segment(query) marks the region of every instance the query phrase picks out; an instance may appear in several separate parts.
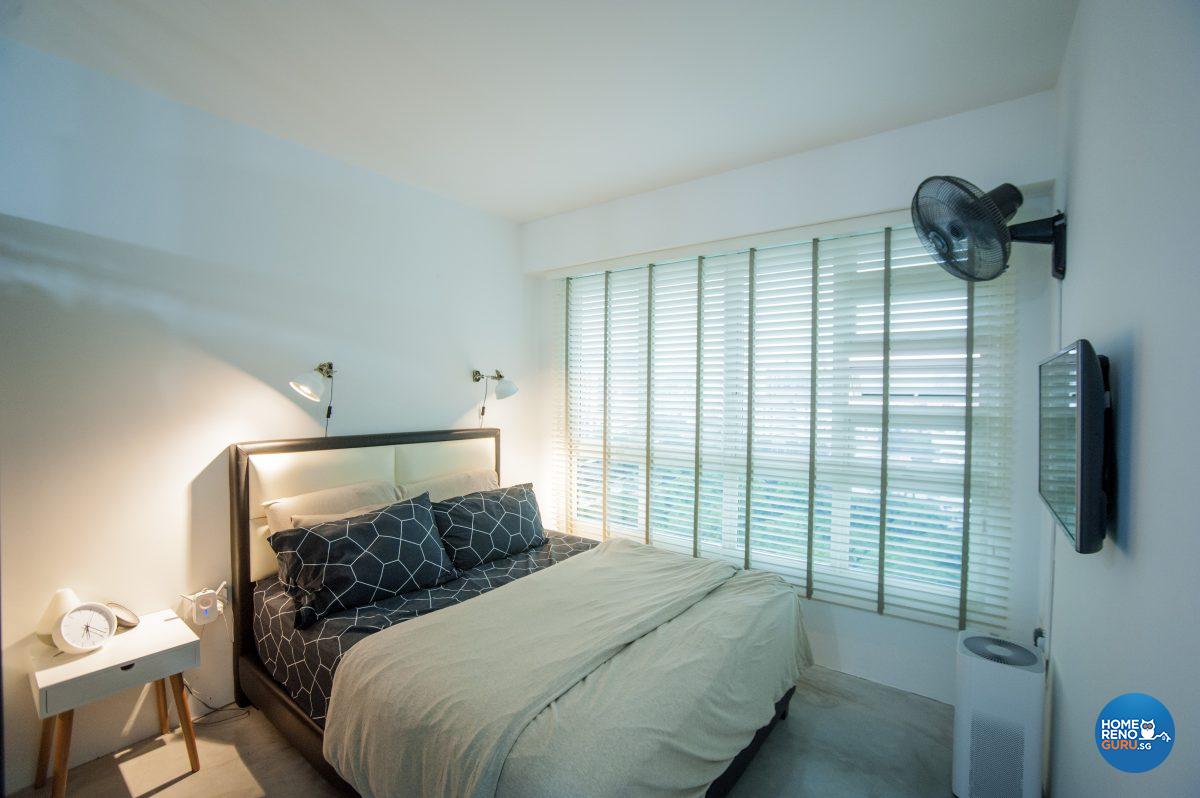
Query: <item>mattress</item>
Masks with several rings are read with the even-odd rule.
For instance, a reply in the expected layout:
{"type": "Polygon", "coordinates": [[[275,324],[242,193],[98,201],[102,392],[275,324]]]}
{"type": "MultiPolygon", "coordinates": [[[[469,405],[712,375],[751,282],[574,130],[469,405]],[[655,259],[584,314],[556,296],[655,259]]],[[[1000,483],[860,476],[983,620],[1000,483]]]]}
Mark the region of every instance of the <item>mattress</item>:
{"type": "Polygon", "coordinates": [[[333,614],[304,629],[294,628],[295,605],[276,576],[255,582],[253,597],[254,612],[253,631],[259,657],[268,671],[288,692],[306,714],[320,725],[324,726],[334,673],[341,659],[350,648],[371,634],[411,619],[457,604],[560,562],[597,545],[596,541],[547,531],[547,543],[518,555],[494,561],[463,572],[459,578],[436,587],[409,592],[366,606],[333,614]]]}

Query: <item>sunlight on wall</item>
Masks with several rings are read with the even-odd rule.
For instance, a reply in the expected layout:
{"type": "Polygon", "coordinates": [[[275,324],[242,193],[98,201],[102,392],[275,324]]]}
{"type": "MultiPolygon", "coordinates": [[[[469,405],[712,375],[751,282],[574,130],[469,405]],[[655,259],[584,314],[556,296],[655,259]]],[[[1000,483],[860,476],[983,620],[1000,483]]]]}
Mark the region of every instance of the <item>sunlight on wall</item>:
{"type": "MultiPolygon", "coordinates": [[[[288,387],[286,379],[322,357],[334,358],[339,369],[332,434],[476,426],[478,401],[466,359],[440,377],[425,353],[382,346],[377,318],[352,314],[383,300],[367,299],[343,305],[336,324],[313,324],[277,307],[246,305],[239,292],[256,282],[252,269],[233,282],[237,269],[0,216],[0,349],[6,373],[22,377],[4,382],[0,436],[3,440],[4,676],[10,762],[33,763],[37,723],[27,684],[29,654],[44,645],[32,633],[54,589],[70,585],[86,600],[117,600],[140,613],[168,607],[185,613],[179,594],[217,585],[230,576],[227,446],[237,441],[322,435],[324,405],[305,401],[288,387]]],[[[141,692],[116,696],[85,708],[78,716],[71,762],[81,762],[156,732],[156,711],[141,692]]],[[[232,700],[231,647],[227,626],[221,623],[200,628],[202,666],[187,677],[204,701],[216,707],[232,700]]],[[[528,393],[489,406],[488,424],[505,428],[505,476],[534,478],[535,452],[520,451],[533,403],[528,393]]],[[[520,379],[527,361],[518,325],[502,344],[510,354],[490,355],[520,379]]],[[[481,333],[469,328],[443,340],[454,347],[481,333]]],[[[402,331],[394,314],[387,326],[402,331]]]]}

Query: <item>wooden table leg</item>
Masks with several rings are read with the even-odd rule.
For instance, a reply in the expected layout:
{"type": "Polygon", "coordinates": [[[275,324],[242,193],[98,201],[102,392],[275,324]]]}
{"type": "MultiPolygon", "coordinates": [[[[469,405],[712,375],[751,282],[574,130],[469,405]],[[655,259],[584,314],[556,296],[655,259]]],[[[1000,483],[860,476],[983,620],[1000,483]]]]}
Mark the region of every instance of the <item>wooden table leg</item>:
{"type": "Polygon", "coordinates": [[[170,728],[167,703],[167,693],[166,678],[154,681],[154,688],[160,725],[160,731],[163,736],[170,732],[170,728]]]}
{"type": "Polygon", "coordinates": [[[57,716],[55,730],[54,753],[54,774],[51,794],[53,798],[65,798],[66,793],[69,764],[69,756],[74,710],[67,710],[57,716]]]}
{"type": "Polygon", "coordinates": [[[34,788],[39,789],[45,785],[48,766],[52,749],[54,732],[56,723],[56,716],[49,716],[42,721],[41,736],[34,783],[34,788]]]}
{"type": "Polygon", "coordinates": [[[169,677],[179,719],[190,761],[192,772],[197,772],[200,767],[194,729],[188,706],[182,674],[174,674],[169,677]]]}

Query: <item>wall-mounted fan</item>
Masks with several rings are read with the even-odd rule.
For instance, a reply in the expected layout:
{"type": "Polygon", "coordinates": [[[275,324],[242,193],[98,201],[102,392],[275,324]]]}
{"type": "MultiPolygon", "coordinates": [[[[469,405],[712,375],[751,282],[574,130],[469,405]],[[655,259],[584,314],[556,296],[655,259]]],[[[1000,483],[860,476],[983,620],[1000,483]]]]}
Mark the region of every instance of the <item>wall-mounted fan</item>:
{"type": "Polygon", "coordinates": [[[1066,216],[1061,213],[1046,218],[1010,226],[1008,222],[1025,200],[1019,189],[1007,182],[986,193],[968,181],[953,176],[934,176],[926,179],[920,184],[912,200],[911,214],[918,236],[927,250],[949,274],[968,281],[985,281],[995,279],[1007,269],[1012,241],[1052,244],[1052,275],[1058,279],[1064,279],[1066,254],[1066,216]]]}

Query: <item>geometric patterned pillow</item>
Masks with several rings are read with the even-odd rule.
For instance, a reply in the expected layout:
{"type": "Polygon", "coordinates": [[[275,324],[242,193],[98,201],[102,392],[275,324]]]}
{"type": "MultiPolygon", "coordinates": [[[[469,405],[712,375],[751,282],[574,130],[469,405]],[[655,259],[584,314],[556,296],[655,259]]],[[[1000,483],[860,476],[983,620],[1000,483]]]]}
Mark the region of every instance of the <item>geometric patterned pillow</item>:
{"type": "Polygon", "coordinates": [[[306,628],[328,614],[365,605],[406,592],[436,586],[459,576],[441,543],[433,518],[428,494],[402,501],[363,515],[275,533],[267,539],[277,555],[280,582],[297,604],[295,628],[306,628]]]}
{"type": "Polygon", "coordinates": [[[433,514],[444,544],[457,568],[466,570],[487,562],[514,555],[545,543],[546,538],[532,484],[527,484],[469,494],[433,504],[433,514]]]}

